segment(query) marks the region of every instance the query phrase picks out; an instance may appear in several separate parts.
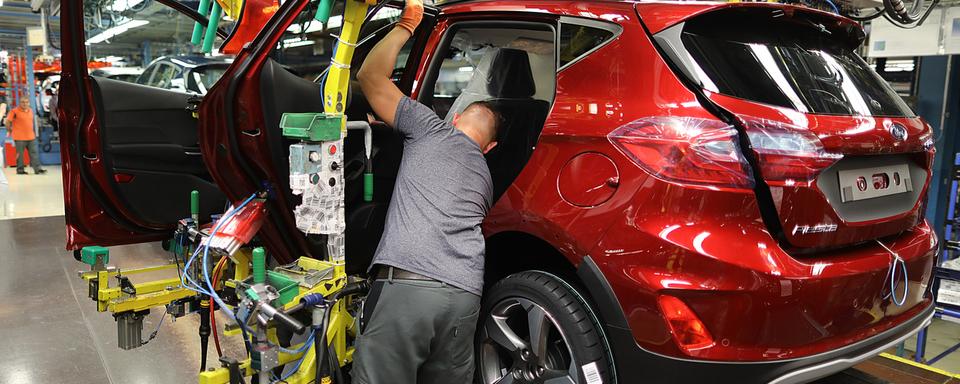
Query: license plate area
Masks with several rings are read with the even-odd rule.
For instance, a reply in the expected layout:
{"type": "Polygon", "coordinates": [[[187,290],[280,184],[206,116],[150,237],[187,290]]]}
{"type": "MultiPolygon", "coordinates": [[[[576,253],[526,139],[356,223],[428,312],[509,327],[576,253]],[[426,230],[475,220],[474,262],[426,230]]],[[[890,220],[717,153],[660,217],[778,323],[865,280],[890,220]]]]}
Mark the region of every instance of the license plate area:
{"type": "Polygon", "coordinates": [[[841,201],[845,203],[850,202],[909,192],[913,189],[908,166],[904,164],[848,170],[842,170],[838,172],[841,201]]]}

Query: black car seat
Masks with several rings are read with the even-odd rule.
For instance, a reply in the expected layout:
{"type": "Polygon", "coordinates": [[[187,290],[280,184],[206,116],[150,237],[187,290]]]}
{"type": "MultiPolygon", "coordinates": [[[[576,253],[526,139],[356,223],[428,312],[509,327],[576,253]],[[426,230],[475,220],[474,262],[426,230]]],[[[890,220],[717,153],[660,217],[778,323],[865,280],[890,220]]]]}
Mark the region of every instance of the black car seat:
{"type": "Polygon", "coordinates": [[[486,156],[494,184],[494,200],[498,199],[519,174],[531,155],[549,112],[550,105],[548,101],[535,99],[537,88],[528,53],[522,50],[507,48],[492,48],[485,53],[474,70],[474,75],[459,97],[454,102],[446,116],[447,121],[452,121],[454,115],[463,111],[470,103],[483,100],[491,101],[503,118],[498,137],[498,145],[486,156]]]}

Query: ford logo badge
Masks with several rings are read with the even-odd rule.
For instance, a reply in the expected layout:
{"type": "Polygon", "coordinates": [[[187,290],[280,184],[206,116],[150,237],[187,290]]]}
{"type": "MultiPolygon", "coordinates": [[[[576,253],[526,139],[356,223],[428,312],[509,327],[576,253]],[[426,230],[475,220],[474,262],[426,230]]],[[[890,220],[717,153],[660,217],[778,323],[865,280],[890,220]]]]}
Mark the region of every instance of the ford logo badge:
{"type": "Polygon", "coordinates": [[[907,130],[902,124],[894,123],[889,127],[889,131],[892,137],[895,141],[900,142],[906,140],[908,135],[907,130]]]}

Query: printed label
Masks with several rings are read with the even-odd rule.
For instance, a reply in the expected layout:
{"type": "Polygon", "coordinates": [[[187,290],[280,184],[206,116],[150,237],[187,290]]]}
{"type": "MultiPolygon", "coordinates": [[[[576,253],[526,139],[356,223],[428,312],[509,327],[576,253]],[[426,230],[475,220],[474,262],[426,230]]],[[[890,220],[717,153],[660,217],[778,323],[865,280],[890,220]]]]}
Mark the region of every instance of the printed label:
{"type": "Polygon", "coordinates": [[[587,384],[602,384],[602,379],[598,369],[596,361],[582,366],[582,370],[587,384]]]}

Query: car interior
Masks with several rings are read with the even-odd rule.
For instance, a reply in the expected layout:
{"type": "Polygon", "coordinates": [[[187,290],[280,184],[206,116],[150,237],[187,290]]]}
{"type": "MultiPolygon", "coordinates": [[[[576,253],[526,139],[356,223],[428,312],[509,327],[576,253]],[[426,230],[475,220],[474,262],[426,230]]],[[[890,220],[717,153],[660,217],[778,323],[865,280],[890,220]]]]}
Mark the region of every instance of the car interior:
{"type": "MultiPolygon", "coordinates": [[[[448,121],[474,101],[487,99],[495,104],[503,118],[498,146],[487,155],[497,199],[520,172],[532,153],[548,113],[555,90],[556,63],[553,31],[546,26],[533,28],[524,27],[491,27],[463,28],[447,33],[452,36],[441,48],[440,61],[432,65],[431,74],[434,84],[425,83],[424,88],[435,92],[423,91],[419,101],[430,106],[448,121]]],[[[364,202],[362,198],[362,178],[364,166],[363,132],[351,130],[345,140],[346,245],[348,249],[347,269],[349,273],[362,273],[367,269],[379,242],[373,240],[380,238],[402,155],[402,141],[391,128],[381,123],[373,123],[374,132],[372,157],[375,181],[373,202],[364,202]]],[[[294,73],[271,58],[262,70],[261,75],[264,115],[269,133],[279,132],[279,121],[283,113],[316,111],[321,102],[319,84],[294,73]]],[[[352,86],[347,112],[350,120],[365,120],[372,112],[364,100],[358,86],[352,86]]],[[[277,134],[271,145],[279,164],[286,166],[289,145],[295,143],[277,134]]],[[[366,53],[375,44],[376,36],[356,53],[353,68],[359,68],[366,53]]],[[[277,170],[285,183],[288,178],[287,170],[277,170]]]]}
{"type": "MultiPolygon", "coordinates": [[[[494,198],[498,199],[521,171],[532,153],[550,108],[555,92],[556,54],[554,28],[545,24],[520,23],[516,25],[463,23],[448,32],[431,67],[419,101],[431,107],[448,121],[474,101],[488,100],[497,107],[503,118],[497,147],[486,155],[494,182],[494,198]]],[[[103,129],[104,160],[115,175],[115,187],[134,214],[148,222],[160,226],[175,222],[186,209],[187,199],[171,199],[162,197],[188,195],[191,190],[200,190],[204,218],[222,208],[226,200],[206,171],[197,143],[197,122],[186,109],[188,93],[100,78],[94,78],[103,129]]],[[[348,269],[351,274],[366,271],[383,229],[385,217],[402,156],[402,142],[389,126],[374,121],[372,160],[375,178],[373,202],[364,202],[362,197],[364,162],[363,131],[350,131],[344,142],[347,218],[346,242],[349,249],[348,269]]],[[[320,76],[300,73],[295,66],[287,65],[280,48],[261,68],[260,84],[269,150],[277,161],[276,175],[282,184],[288,183],[288,147],[295,142],[280,135],[279,123],[284,113],[317,111],[320,105],[320,76]]],[[[366,120],[371,111],[357,85],[352,86],[347,111],[350,120],[366,120]]],[[[358,69],[369,50],[390,29],[388,25],[372,32],[375,36],[358,49],[353,67],[358,69]]],[[[395,80],[403,82],[403,63],[398,63],[395,80]]],[[[326,248],[319,239],[312,250],[322,255],[326,248]]],[[[286,189],[289,201],[300,201],[286,189]]]]}

